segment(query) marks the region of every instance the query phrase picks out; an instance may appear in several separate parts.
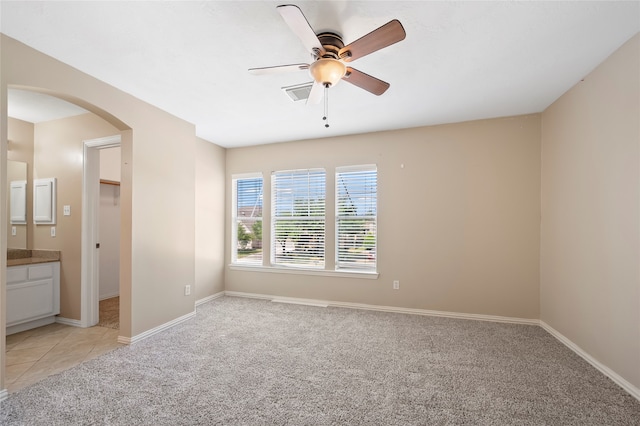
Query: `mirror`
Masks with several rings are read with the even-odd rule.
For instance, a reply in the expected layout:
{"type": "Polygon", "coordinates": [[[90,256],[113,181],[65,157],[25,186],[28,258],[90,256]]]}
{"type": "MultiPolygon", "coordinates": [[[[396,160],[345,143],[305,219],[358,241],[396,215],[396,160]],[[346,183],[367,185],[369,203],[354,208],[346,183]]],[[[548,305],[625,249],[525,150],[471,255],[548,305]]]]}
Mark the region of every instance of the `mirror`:
{"type": "Polygon", "coordinates": [[[10,220],[8,221],[7,238],[7,248],[27,249],[27,219],[26,215],[27,209],[26,200],[27,164],[23,162],[7,160],[7,181],[9,182],[8,195],[8,209],[10,213],[10,220]],[[24,188],[23,193],[19,188],[24,188]]]}

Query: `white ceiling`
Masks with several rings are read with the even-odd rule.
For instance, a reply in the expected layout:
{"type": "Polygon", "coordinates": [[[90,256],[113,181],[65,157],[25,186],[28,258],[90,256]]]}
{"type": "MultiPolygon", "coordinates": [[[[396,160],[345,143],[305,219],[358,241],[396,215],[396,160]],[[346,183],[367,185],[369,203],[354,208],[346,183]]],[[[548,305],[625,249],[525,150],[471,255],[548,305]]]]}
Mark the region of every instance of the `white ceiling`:
{"type": "Polygon", "coordinates": [[[37,123],[64,118],[87,113],[88,111],[80,107],[60,99],[33,91],[14,89],[9,89],[8,94],[8,116],[32,123],[37,123]]]}
{"type": "Polygon", "coordinates": [[[323,105],[306,106],[303,102],[293,102],[282,92],[281,87],[311,81],[306,71],[275,75],[250,76],[247,68],[306,62],[311,58],[275,9],[283,1],[247,1],[131,2],[1,1],[0,9],[1,32],[196,125],[196,135],[225,147],[232,147],[393,129],[540,112],[580,80],[640,29],[640,1],[577,2],[522,2],[348,1],[296,1],[315,30],[331,30],[341,33],[346,44],[393,19],[399,19],[407,33],[406,40],[353,62],[351,66],[390,83],[390,89],[379,98],[344,81],[330,89],[330,128],[323,127],[323,105]]]}

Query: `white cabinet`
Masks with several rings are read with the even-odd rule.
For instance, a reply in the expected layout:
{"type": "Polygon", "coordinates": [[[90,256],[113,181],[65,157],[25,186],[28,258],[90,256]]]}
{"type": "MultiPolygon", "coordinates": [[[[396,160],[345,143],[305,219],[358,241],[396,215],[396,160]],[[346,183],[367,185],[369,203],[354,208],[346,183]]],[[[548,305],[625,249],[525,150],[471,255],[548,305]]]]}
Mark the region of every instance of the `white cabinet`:
{"type": "Polygon", "coordinates": [[[34,180],[33,196],[34,224],[56,224],[56,178],[46,178],[44,179],[38,179],[34,180]]]}
{"type": "Polygon", "coordinates": [[[7,267],[7,311],[6,315],[7,329],[7,335],[55,322],[55,315],[60,314],[60,261],[44,263],[7,267]]]}
{"type": "Polygon", "coordinates": [[[26,212],[27,180],[20,181],[10,181],[10,220],[11,224],[26,224],[27,219],[26,212]]]}

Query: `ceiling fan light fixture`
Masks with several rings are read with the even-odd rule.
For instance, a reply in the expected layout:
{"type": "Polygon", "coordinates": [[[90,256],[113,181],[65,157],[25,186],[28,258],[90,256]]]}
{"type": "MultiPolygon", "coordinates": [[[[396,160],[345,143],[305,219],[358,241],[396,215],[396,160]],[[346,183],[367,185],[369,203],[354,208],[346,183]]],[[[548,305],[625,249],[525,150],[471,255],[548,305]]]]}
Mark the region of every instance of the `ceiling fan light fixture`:
{"type": "Polygon", "coordinates": [[[338,60],[330,58],[321,58],[310,65],[309,72],[315,81],[325,86],[328,84],[329,86],[333,86],[339,82],[346,73],[346,68],[345,64],[338,60]]]}

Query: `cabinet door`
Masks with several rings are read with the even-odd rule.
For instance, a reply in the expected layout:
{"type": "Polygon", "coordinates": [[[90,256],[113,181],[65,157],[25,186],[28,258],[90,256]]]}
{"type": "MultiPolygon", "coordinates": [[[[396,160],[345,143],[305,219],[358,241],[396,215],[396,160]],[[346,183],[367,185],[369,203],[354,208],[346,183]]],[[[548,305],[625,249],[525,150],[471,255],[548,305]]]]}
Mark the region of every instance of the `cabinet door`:
{"type": "Polygon", "coordinates": [[[33,202],[34,218],[34,224],[56,224],[56,178],[47,178],[45,179],[38,179],[34,181],[34,198],[33,202]]]}
{"type": "Polygon", "coordinates": [[[7,284],[17,283],[28,280],[28,266],[16,266],[12,267],[7,267],[7,284]]]}
{"type": "Polygon", "coordinates": [[[40,280],[20,283],[20,284],[7,285],[7,300],[11,301],[7,305],[7,326],[11,326],[50,315],[56,315],[55,309],[56,305],[55,300],[56,295],[53,278],[40,280]]]}
{"type": "Polygon", "coordinates": [[[26,189],[27,181],[12,181],[10,184],[10,218],[11,224],[26,224],[27,219],[26,208],[26,189]]]}

